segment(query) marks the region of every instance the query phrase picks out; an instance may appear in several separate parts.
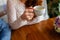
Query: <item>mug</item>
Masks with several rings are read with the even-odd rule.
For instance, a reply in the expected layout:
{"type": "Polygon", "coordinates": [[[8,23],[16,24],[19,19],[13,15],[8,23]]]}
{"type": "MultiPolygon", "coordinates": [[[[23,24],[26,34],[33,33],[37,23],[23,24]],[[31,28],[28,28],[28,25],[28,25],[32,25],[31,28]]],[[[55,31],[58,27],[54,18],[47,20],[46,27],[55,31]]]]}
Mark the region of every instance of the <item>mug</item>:
{"type": "Polygon", "coordinates": [[[42,6],[35,6],[34,8],[34,12],[36,16],[40,16],[44,14],[45,14],[45,8],[42,6]]]}

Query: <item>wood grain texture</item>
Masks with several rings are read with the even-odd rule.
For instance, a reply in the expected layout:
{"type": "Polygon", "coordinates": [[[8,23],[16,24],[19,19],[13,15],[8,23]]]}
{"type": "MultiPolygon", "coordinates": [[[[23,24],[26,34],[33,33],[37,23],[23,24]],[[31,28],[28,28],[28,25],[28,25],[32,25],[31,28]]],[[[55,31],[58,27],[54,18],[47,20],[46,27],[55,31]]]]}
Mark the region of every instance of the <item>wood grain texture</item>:
{"type": "Polygon", "coordinates": [[[39,23],[31,25],[24,26],[19,29],[12,31],[12,35],[11,40],[60,40],[60,34],[55,31],[54,28],[53,24],[55,19],[56,18],[50,18],[50,19],[42,21],[39,23]]]}

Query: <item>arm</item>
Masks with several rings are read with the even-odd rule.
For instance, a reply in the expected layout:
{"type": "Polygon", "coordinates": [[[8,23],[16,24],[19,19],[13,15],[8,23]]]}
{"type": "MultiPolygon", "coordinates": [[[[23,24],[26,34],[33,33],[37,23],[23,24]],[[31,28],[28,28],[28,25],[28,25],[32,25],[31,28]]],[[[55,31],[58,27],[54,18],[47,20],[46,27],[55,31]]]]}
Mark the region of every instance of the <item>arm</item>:
{"type": "Polygon", "coordinates": [[[2,9],[4,10],[0,11],[0,17],[1,17],[7,14],[7,9],[6,11],[7,8],[5,3],[3,6],[2,4],[2,9]]]}
{"type": "Polygon", "coordinates": [[[20,17],[18,18],[17,19],[16,13],[17,13],[14,5],[14,1],[13,3],[14,0],[8,0],[7,6],[8,10],[7,9],[8,17],[8,21],[12,29],[16,29],[20,28],[23,24],[24,23],[22,19],[21,21],[20,17]]]}
{"type": "Polygon", "coordinates": [[[42,20],[45,20],[40,16],[35,17],[32,21],[27,22],[29,23],[27,24],[30,25],[38,23],[42,20]],[[41,18],[42,18],[42,19],[41,20],[41,18]]]}
{"type": "Polygon", "coordinates": [[[6,16],[6,11],[2,11],[1,13],[0,11],[0,17],[4,16],[5,14],[6,16]]]}

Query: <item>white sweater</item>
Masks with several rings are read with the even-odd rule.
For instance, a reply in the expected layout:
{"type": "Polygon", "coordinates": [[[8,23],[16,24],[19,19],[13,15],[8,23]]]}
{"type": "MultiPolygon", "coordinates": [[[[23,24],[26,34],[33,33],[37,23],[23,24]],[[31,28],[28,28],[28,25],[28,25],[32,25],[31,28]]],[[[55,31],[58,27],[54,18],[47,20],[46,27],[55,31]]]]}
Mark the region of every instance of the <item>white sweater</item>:
{"type": "MultiPolygon", "coordinates": [[[[38,16],[31,21],[23,20],[20,18],[23,13],[24,13],[25,9],[25,5],[21,2],[14,0],[8,0],[8,9],[9,9],[7,13],[8,13],[8,17],[9,23],[10,24],[12,29],[17,29],[25,25],[29,25],[37,23],[41,22],[40,21],[48,19],[47,10],[46,13],[40,16],[38,16]]],[[[48,9],[46,7],[48,6],[44,3],[43,2],[43,6],[45,6],[46,10],[48,9]]]]}

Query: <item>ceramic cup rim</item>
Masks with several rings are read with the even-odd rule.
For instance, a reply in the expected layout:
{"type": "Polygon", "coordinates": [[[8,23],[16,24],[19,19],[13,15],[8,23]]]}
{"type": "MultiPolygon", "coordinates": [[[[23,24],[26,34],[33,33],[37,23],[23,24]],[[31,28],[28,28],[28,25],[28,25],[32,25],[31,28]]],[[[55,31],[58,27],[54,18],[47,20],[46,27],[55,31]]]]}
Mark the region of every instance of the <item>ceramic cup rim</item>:
{"type": "Polygon", "coordinates": [[[42,8],[44,8],[39,11],[44,10],[46,9],[42,6],[36,6],[35,5],[34,10],[40,10],[36,8],[40,7],[42,8]]]}

